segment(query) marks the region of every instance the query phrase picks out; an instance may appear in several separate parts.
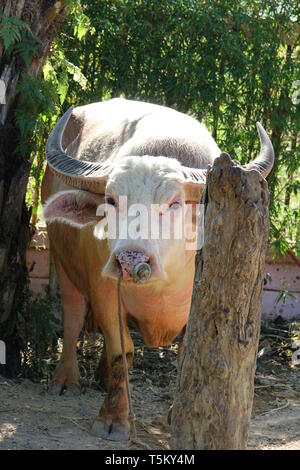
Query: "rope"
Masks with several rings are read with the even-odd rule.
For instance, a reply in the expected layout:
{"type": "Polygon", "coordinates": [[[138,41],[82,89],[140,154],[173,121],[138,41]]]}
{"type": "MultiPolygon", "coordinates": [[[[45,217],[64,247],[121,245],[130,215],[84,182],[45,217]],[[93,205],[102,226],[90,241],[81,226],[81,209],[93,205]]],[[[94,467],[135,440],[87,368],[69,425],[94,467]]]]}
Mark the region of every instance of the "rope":
{"type": "Polygon", "coordinates": [[[137,439],[136,434],[135,420],[135,416],[133,410],[129,382],[129,378],[127,361],[125,348],[124,335],[124,327],[122,315],[121,292],[121,286],[122,272],[119,273],[117,288],[118,292],[118,313],[119,321],[120,337],[122,353],[123,371],[125,379],[127,399],[129,411],[129,415],[128,415],[131,426],[131,433],[129,446],[134,445],[138,446],[146,450],[151,450],[149,446],[143,442],[137,439]]]}
{"type": "Polygon", "coordinates": [[[129,382],[129,378],[127,361],[125,349],[124,334],[124,328],[122,315],[121,294],[121,286],[122,272],[120,272],[118,279],[118,314],[119,320],[120,336],[122,352],[123,368],[124,375],[125,379],[127,398],[128,405],[129,409],[129,420],[131,425],[131,429],[132,435],[133,440],[136,440],[136,436],[135,417],[133,410],[132,402],[131,398],[129,382]]]}

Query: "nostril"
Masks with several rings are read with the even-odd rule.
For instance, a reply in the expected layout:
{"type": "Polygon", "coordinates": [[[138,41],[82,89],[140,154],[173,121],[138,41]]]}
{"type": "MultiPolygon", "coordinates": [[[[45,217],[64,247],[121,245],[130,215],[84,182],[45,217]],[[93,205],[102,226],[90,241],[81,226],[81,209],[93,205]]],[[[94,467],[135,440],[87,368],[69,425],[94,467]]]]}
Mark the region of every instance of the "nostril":
{"type": "Polygon", "coordinates": [[[133,271],[134,275],[134,281],[138,283],[143,283],[147,281],[151,276],[151,268],[150,263],[141,262],[136,265],[135,266],[133,271]]]}

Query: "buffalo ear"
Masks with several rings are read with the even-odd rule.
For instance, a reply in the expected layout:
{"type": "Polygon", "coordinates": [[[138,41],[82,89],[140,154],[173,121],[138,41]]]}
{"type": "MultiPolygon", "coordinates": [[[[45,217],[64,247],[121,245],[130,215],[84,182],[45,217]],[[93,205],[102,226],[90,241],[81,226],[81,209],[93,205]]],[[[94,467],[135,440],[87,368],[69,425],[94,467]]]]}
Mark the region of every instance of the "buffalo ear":
{"type": "Polygon", "coordinates": [[[55,194],[48,199],[43,207],[43,211],[45,220],[48,224],[54,222],[67,223],[81,229],[86,225],[100,220],[102,217],[96,216],[96,212],[99,205],[104,204],[105,200],[103,195],[94,194],[87,191],[75,190],[66,190],[55,194]]]}
{"type": "Polygon", "coordinates": [[[200,184],[192,181],[188,181],[184,183],[185,198],[186,202],[196,203],[200,203],[201,196],[203,191],[205,187],[205,184],[200,184]]]}

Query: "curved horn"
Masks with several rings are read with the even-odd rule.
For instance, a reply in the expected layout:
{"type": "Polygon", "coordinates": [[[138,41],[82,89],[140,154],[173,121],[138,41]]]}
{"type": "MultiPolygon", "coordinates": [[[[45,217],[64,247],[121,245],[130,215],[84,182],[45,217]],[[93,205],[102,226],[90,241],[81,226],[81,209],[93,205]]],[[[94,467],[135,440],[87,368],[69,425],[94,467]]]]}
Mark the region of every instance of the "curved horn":
{"type": "Polygon", "coordinates": [[[258,133],[260,138],[261,149],[259,154],[257,158],[244,166],[248,170],[257,169],[265,179],[271,171],[274,163],[274,151],[273,146],[270,139],[261,124],[258,121],[256,124],[258,133]]]}
{"type": "MultiPolygon", "coordinates": [[[[260,172],[265,179],[271,171],[274,163],[274,150],[270,139],[261,124],[257,121],[256,125],[260,139],[261,147],[260,153],[256,159],[244,166],[245,169],[250,170],[254,169],[260,172]]],[[[182,171],[186,181],[185,187],[189,192],[189,197],[192,199],[199,200],[206,183],[206,178],[207,170],[191,168],[182,166],[182,171]]]]}
{"type": "Polygon", "coordinates": [[[48,138],[45,149],[46,157],[49,166],[52,171],[56,175],[65,183],[73,187],[81,189],[87,189],[92,192],[99,193],[103,193],[103,187],[111,170],[110,166],[106,164],[78,160],[66,154],[62,147],[62,136],[71,116],[74,106],[71,106],[68,110],[59,120],[51,132],[48,138]]]}

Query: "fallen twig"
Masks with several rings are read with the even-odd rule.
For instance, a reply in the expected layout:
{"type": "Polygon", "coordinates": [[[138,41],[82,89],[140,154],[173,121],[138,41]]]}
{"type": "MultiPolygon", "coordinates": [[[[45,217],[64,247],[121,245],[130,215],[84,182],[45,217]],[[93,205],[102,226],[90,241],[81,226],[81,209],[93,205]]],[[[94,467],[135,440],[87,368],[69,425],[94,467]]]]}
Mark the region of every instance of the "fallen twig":
{"type": "Polygon", "coordinates": [[[290,338],[279,335],[264,333],[263,334],[262,332],[261,337],[270,337],[278,339],[281,339],[285,341],[286,342],[290,341],[289,340],[289,339],[290,338]]]}
{"type": "Polygon", "coordinates": [[[259,385],[255,385],[255,389],[259,389],[271,387],[280,387],[285,388],[288,386],[285,384],[276,383],[274,384],[259,385]]]}
{"type": "Polygon", "coordinates": [[[79,424],[72,418],[67,416],[61,416],[61,417],[70,421],[82,430],[88,433],[88,430],[87,429],[83,427],[79,424]]]}
{"type": "Polygon", "coordinates": [[[290,404],[288,400],[287,401],[283,406],[282,406],[268,410],[268,411],[255,416],[256,417],[258,417],[266,415],[283,409],[289,406],[289,404],[290,404]]]}

